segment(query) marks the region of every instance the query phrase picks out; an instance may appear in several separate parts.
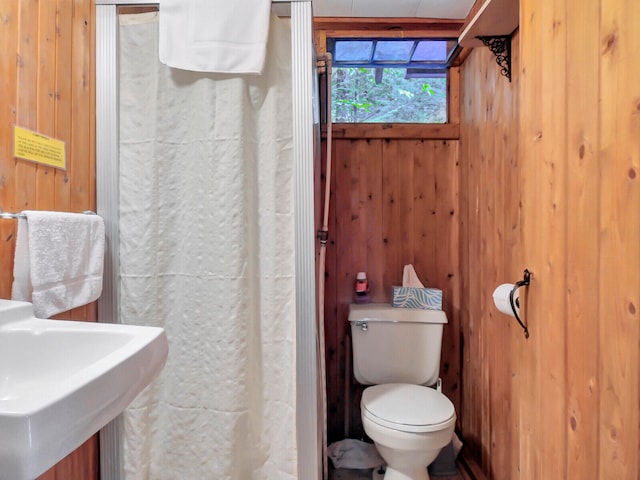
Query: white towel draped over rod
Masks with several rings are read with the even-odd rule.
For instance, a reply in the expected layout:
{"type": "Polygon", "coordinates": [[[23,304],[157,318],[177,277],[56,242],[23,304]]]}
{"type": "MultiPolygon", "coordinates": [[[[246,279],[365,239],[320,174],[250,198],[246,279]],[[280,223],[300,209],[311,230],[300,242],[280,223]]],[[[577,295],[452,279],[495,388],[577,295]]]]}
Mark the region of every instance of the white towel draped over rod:
{"type": "MultiPolygon", "coordinates": [[[[0,212],[0,218],[9,219],[18,219],[22,218],[25,219],[28,217],[23,213],[16,213],[0,212]]],[[[83,214],[92,215],[96,215],[96,213],[92,211],[88,210],[82,212],[83,214]]]]}

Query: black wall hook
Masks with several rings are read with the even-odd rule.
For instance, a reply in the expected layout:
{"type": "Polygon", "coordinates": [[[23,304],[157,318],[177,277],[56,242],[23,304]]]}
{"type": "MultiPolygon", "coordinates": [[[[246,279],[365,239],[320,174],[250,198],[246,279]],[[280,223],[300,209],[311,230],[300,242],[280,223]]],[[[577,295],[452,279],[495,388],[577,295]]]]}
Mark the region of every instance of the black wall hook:
{"type": "Polygon", "coordinates": [[[514,300],[515,294],[520,287],[527,286],[530,284],[531,274],[526,268],[524,271],[524,278],[516,283],[510,293],[509,299],[510,301],[510,305],[515,317],[519,324],[523,329],[525,338],[528,339],[529,338],[529,334],[527,326],[522,322],[518,314],[518,309],[520,306],[519,298],[514,300]]]}

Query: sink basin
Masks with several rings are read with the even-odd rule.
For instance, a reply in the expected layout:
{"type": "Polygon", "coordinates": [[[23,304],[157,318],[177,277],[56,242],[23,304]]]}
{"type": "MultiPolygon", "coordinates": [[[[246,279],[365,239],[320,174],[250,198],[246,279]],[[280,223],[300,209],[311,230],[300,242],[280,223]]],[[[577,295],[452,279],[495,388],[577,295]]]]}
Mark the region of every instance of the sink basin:
{"type": "Polygon", "coordinates": [[[30,303],[5,300],[0,299],[0,480],[32,480],[66,456],[119,414],[163,368],[169,351],[166,336],[163,328],[102,323],[36,319],[30,303]]]}

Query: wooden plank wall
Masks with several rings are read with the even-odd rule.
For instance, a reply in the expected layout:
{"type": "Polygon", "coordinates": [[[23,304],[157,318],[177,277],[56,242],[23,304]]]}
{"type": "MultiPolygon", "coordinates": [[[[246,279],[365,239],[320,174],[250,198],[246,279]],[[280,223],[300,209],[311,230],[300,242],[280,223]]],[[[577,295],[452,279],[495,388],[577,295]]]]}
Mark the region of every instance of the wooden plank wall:
{"type": "Polygon", "coordinates": [[[464,439],[491,479],[587,478],[600,479],[640,479],[639,431],[640,393],[640,332],[638,306],[640,292],[640,186],[638,176],[640,157],[640,65],[635,58],[640,52],[640,38],[634,30],[640,22],[640,3],[629,0],[546,1],[522,0],[520,4],[519,57],[511,86],[498,76],[492,55],[485,50],[475,50],[462,67],[461,170],[461,321],[463,338],[462,428],[464,439]],[[491,307],[490,294],[496,283],[518,280],[525,266],[534,273],[524,301],[524,315],[532,336],[526,341],[513,321],[491,307]],[[505,124],[514,140],[502,145],[505,124]],[[501,172],[499,180],[490,185],[491,172],[501,172]]]}
{"type": "Polygon", "coordinates": [[[330,240],[327,252],[326,317],[325,322],[327,361],[328,435],[329,443],[348,437],[362,438],[359,404],[361,389],[352,379],[349,328],[347,320],[348,306],[351,302],[356,272],[366,271],[371,287],[371,300],[375,302],[390,302],[392,285],[401,284],[403,265],[413,264],[423,284],[443,289],[445,310],[450,322],[446,327],[441,367],[445,393],[459,406],[458,292],[459,287],[457,239],[458,235],[458,140],[393,139],[385,138],[338,139],[333,140],[333,168],[330,225],[330,240]]]}
{"type": "MultiPolygon", "coordinates": [[[[500,73],[493,56],[488,49],[474,49],[461,68],[460,203],[460,265],[461,283],[460,318],[462,345],[462,408],[459,412],[463,441],[491,478],[508,478],[512,445],[518,434],[511,421],[513,364],[511,360],[513,346],[523,336],[514,319],[500,313],[493,307],[492,292],[498,284],[518,281],[525,266],[516,263],[520,223],[520,194],[518,186],[518,131],[517,124],[518,102],[518,75],[510,83],[500,73]]],[[[514,52],[518,51],[518,36],[512,43],[514,52]]],[[[517,54],[512,60],[515,71],[518,66],[517,54]]]]}
{"type": "MultiPolygon", "coordinates": [[[[12,212],[30,209],[79,212],[90,209],[95,211],[95,123],[94,6],[92,0],[3,0],[0,4],[0,44],[3,48],[0,59],[0,207],[3,211],[12,212]],[[63,171],[16,159],[12,155],[12,129],[14,124],[66,141],[67,171],[63,171]]],[[[42,479],[89,480],[98,478],[98,442],[96,436],[44,475],[42,479]]],[[[0,220],[0,298],[10,298],[11,292],[16,226],[15,220],[0,220]]],[[[96,309],[94,304],[57,316],[63,318],[92,321],[96,319],[96,309]]]]}

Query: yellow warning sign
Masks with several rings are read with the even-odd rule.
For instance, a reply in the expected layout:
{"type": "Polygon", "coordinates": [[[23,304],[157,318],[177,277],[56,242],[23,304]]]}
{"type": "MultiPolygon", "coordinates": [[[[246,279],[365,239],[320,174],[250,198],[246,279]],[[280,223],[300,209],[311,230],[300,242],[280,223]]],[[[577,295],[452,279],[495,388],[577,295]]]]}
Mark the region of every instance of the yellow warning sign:
{"type": "Polygon", "coordinates": [[[14,126],[14,156],[20,158],[65,170],[66,169],[65,146],[64,142],[32,131],[18,126],[14,126]]]}

